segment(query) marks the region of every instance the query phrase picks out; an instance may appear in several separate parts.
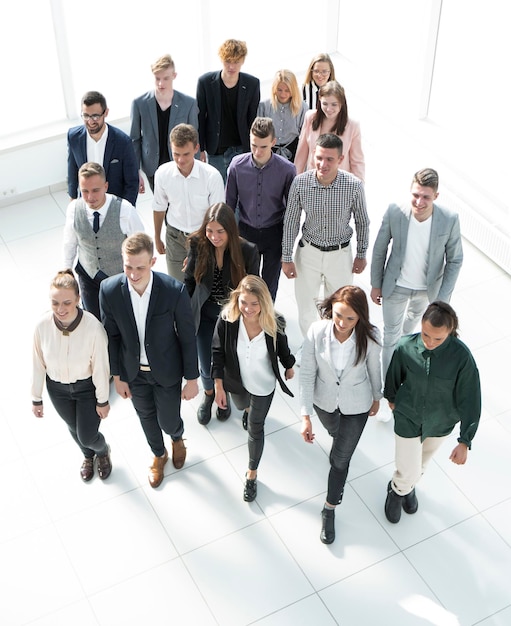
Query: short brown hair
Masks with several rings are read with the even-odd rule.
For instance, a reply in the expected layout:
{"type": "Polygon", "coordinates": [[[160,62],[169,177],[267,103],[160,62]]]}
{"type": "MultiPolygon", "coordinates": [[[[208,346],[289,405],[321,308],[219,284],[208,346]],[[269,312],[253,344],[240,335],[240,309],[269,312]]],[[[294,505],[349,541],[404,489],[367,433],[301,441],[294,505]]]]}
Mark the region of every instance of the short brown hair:
{"type": "Polygon", "coordinates": [[[421,186],[428,187],[433,189],[435,193],[438,191],[439,182],[439,178],[438,174],[434,169],[430,168],[423,168],[414,174],[412,184],[415,183],[419,184],[421,186]]]}
{"type": "Polygon", "coordinates": [[[93,176],[98,175],[102,178],[102,180],[106,181],[106,174],[103,166],[98,163],[92,162],[86,162],[79,168],[78,175],[80,177],[89,178],[93,176]]]}
{"type": "Polygon", "coordinates": [[[197,130],[193,126],[189,124],[182,123],[175,126],[172,130],[170,134],[170,142],[178,147],[182,147],[188,143],[188,142],[192,142],[195,147],[198,143],[198,134],[197,130]]]}
{"type": "Polygon", "coordinates": [[[69,268],[64,270],[59,271],[56,275],[52,280],[50,284],[50,288],[61,289],[69,289],[73,290],[76,296],[79,296],[79,288],[78,283],[73,273],[72,269],[69,268]]]}
{"type": "Polygon", "coordinates": [[[239,62],[244,60],[248,53],[247,49],[246,42],[238,40],[232,39],[228,39],[221,45],[218,51],[219,56],[222,62],[239,62]]]}
{"type": "Polygon", "coordinates": [[[144,232],[136,232],[124,239],[121,249],[123,254],[130,255],[137,255],[143,252],[148,252],[152,258],[154,255],[154,244],[152,238],[144,232]]]}
{"type": "Polygon", "coordinates": [[[266,117],[256,117],[250,129],[250,133],[254,135],[259,138],[271,137],[271,139],[275,138],[275,130],[272,118],[266,117]]]}
{"type": "Polygon", "coordinates": [[[156,73],[170,68],[175,71],[175,65],[173,60],[170,54],[166,54],[158,58],[151,66],[152,73],[156,73]]]}

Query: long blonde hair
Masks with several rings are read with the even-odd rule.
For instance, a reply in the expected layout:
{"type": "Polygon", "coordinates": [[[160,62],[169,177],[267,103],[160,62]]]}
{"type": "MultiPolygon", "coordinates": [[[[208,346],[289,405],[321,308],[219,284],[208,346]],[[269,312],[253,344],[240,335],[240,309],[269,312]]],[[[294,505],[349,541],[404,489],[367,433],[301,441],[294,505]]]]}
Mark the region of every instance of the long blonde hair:
{"type": "Polygon", "coordinates": [[[231,293],[228,301],[221,311],[221,318],[232,323],[238,320],[242,314],[239,308],[239,296],[244,292],[248,293],[257,298],[260,306],[259,323],[264,332],[275,339],[278,331],[275,311],[269,290],[264,280],[257,276],[253,275],[247,275],[241,280],[236,288],[231,293]]]}
{"type": "Polygon", "coordinates": [[[273,109],[277,110],[279,103],[277,96],[277,88],[280,83],[284,83],[289,89],[291,94],[290,109],[293,116],[295,117],[299,114],[302,107],[302,97],[295,74],[289,70],[285,69],[281,69],[276,72],[271,89],[271,101],[273,109]]]}

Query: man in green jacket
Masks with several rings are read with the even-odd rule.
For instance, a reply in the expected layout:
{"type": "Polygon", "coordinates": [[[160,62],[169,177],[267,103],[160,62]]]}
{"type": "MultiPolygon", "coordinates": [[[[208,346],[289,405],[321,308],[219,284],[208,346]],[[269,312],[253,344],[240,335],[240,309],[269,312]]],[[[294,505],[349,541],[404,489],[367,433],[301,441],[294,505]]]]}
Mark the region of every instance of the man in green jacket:
{"type": "Polygon", "coordinates": [[[481,394],[478,370],[471,352],[457,337],[458,319],[452,307],[444,302],[436,301],[429,305],[422,318],[421,332],[403,337],[396,348],[386,375],[384,393],[394,414],[396,447],[395,472],[388,485],[385,512],[387,518],[392,524],[400,521],[401,509],[410,514],[416,513],[418,507],[415,486],[435,452],[452,431],[455,425],[460,421],[460,434],[457,445],[449,457],[456,464],[464,464],[479,422],[481,407],[481,394]]]}

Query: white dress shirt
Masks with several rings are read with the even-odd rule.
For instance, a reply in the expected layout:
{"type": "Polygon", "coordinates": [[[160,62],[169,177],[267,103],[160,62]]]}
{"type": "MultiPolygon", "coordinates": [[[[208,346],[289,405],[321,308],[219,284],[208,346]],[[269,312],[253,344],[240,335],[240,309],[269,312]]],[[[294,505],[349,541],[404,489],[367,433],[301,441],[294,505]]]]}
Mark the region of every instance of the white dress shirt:
{"type": "Polygon", "coordinates": [[[140,346],[140,364],[145,365],[149,365],[148,359],[145,349],[145,334],[147,315],[149,304],[153,283],[153,272],[151,271],[149,282],[143,294],[141,295],[134,289],[128,279],[128,287],[135,319],[137,328],[140,346]]]}
{"type": "Polygon", "coordinates": [[[252,339],[249,338],[242,316],[240,320],[237,347],[237,353],[240,369],[241,378],[243,386],[249,393],[258,396],[265,396],[269,395],[274,391],[276,383],[276,379],[271,365],[271,361],[268,353],[264,330],[252,339]]]}
{"type": "Polygon", "coordinates": [[[101,137],[98,141],[94,140],[87,131],[86,138],[86,144],[87,158],[88,162],[92,162],[97,163],[103,166],[104,162],[104,156],[108,134],[108,124],[105,123],[105,129],[101,137]]]}

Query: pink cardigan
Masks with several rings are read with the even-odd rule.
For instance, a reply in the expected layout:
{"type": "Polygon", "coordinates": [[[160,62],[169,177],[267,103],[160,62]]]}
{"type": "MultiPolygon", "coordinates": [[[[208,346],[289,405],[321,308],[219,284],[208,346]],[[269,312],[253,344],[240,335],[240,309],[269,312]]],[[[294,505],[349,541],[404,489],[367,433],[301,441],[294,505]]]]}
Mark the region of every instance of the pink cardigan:
{"type": "MultiPolygon", "coordinates": [[[[361,144],[361,135],[359,122],[349,119],[345,128],[344,132],[340,137],[343,143],[343,150],[344,158],[339,168],[349,172],[360,178],[364,182],[365,176],[365,165],[364,156],[361,144]]],[[[298,174],[302,173],[307,170],[315,168],[313,159],[316,141],[320,134],[320,130],[312,131],[312,124],[316,111],[312,110],[306,112],[302,129],[300,135],[296,154],[294,162],[298,174]]]]}

